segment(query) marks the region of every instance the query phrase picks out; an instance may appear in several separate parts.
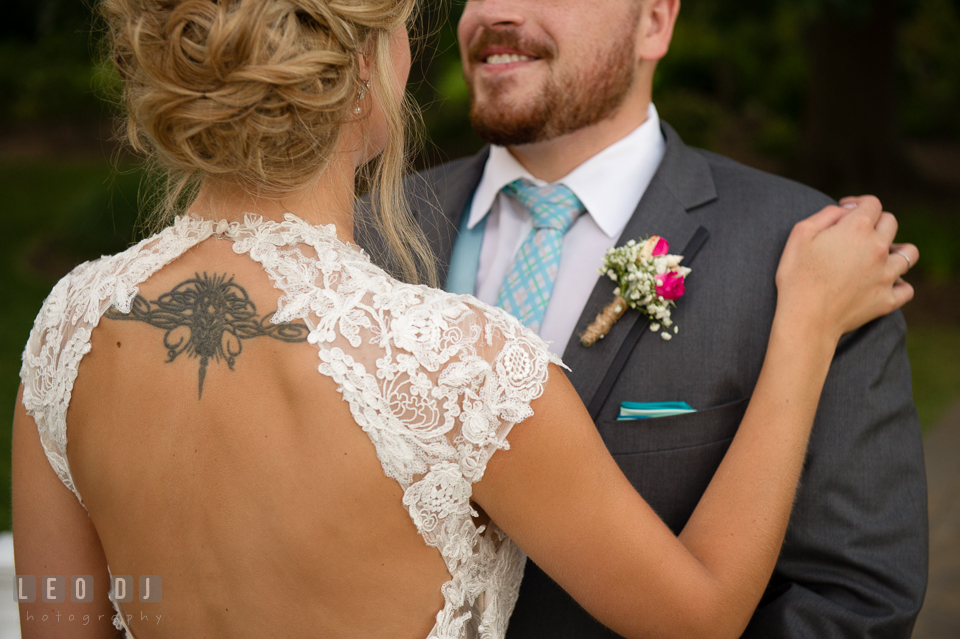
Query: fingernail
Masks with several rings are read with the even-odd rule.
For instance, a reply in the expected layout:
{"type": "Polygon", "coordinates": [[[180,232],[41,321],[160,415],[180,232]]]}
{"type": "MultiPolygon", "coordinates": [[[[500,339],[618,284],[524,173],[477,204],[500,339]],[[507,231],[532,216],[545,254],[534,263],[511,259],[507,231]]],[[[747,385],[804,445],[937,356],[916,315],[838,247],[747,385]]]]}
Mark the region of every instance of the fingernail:
{"type": "Polygon", "coordinates": [[[842,205],[844,209],[845,208],[851,210],[855,209],[858,205],[855,203],[846,203],[842,205]]]}

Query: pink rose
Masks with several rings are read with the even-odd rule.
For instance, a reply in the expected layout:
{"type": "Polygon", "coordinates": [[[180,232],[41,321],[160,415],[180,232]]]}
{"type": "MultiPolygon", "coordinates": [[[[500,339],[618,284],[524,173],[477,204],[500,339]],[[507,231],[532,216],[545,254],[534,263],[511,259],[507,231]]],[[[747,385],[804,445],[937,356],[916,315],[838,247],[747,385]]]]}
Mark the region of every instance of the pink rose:
{"type": "Polygon", "coordinates": [[[664,238],[660,237],[657,242],[652,252],[652,256],[655,257],[666,255],[668,254],[669,246],[668,242],[664,238]]]}
{"type": "Polygon", "coordinates": [[[666,272],[668,273],[656,276],[656,294],[667,300],[674,300],[683,296],[685,292],[684,277],[674,272],[666,272]]]}

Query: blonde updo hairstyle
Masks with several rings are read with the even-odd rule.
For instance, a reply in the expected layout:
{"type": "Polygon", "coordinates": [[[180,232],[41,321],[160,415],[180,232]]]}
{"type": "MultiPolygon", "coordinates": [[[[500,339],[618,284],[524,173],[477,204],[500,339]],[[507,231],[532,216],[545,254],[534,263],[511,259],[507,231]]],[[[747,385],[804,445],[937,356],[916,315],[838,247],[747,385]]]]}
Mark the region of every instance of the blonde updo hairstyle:
{"type": "Polygon", "coordinates": [[[391,33],[410,18],[417,0],[101,0],[101,10],[109,28],[112,58],[122,78],[127,139],[135,149],[147,155],[165,174],[166,190],[160,209],[164,224],[204,179],[225,179],[252,193],[279,195],[302,189],[318,177],[331,159],[343,124],[358,117],[353,111],[365,86],[361,79],[361,53],[370,61],[369,88],[386,120],[388,133],[385,149],[370,167],[369,183],[377,195],[372,207],[388,260],[405,280],[434,282],[434,262],[422,234],[409,216],[400,184],[406,161],[405,133],[411,110],[398,86],[391,54],[391,33]]]}

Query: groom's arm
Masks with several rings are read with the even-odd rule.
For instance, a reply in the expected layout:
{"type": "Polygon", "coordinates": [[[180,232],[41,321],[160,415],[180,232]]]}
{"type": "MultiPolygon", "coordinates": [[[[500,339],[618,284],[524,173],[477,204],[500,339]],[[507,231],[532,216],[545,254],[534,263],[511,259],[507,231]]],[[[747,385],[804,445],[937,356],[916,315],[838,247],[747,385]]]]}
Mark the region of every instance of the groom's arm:
{"type": "Polygon", "coordinates": [[[825,387],[812,437],[805,470],[781,556],[771,583],[744,638],[819,639],[858,637],[864,639],[908,638],[923,600],[927,577],[927,495],[919,424],[912,399],[911,380],[905,345],[906,325],[900,312],[874,322],[842,340],[825,387]]]}

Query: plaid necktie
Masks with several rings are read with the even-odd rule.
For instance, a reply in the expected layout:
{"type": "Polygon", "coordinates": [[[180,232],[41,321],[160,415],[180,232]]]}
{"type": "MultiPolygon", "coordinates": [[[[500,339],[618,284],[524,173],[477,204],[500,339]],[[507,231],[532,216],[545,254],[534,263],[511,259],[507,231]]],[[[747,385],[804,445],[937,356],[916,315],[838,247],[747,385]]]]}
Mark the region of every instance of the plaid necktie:
{"type": "Polygon", "coordinates": [[[519,178],[502,189],[506,194],[514,198],[529,211],[533,220],[533,228],[516,255],[498,294],[497,305],[515,316],[525,325],[535,331],[539,331],[554,285],[560,262],[563,236],[584,209],[583,205],[572,191],[564,185],[537,186],[519,178]]]}

